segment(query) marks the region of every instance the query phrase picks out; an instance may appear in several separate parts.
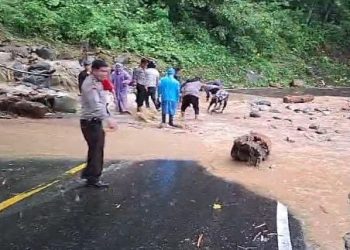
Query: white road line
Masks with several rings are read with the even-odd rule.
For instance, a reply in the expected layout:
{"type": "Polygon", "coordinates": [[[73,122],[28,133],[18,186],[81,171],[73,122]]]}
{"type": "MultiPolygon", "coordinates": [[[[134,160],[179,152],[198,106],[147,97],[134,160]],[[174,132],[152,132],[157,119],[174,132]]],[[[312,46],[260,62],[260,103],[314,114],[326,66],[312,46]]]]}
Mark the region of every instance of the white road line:
{"type": "Polygon", "coordinates": [[[277,202],[277,224],[278,244],[278,249],[281,250],[292,250],[292,246],[290,236],[289,226],[288,215],[288,210],[286,206],[279,202],[277,202]]]}

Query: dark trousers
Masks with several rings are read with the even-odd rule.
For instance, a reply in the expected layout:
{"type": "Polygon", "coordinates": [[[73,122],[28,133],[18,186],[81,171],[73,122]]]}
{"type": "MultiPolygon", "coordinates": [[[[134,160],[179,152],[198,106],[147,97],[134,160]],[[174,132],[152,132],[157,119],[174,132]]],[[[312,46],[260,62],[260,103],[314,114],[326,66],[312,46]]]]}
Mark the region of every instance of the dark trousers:
{"type": "MultiPolygon", "coordinates": [[[[174,126],[174,116],[170,115],[169,116],[169,124],[170,126],[174,126]]],[[[162,114],[162,123],[165,124],[166,122],[166,114],[162,114]]]]}
{"type": "Polygon", "coordinates": [[[147,96],[148,95],[147,90],[145,86],[140,84],[137,84],[137,99],[136,97],[137,107],[140,108],[141,108],[146,100],[147,96]]]}
{"type": "Polygon", "coordinates": [[[181,111],[184,112],[191,104],[194,110],[196,115],[199,115],[199,98],[193,95],[187,95],[182,98],[182,102],[181,111]]]}
{"type": "Polygon", "coordinates": [[[149,98],[150,97],[156,108],[157,110],[159,107],[156,96],[156,89],[157,91],[156,87],[149,87],[147,92],[146,103],[146,107],[148,108],[150,107],[149,98]]]}
{"type": "Polygon", "coordinates": [[[81,177],[89,182],[93,183],[98,182],[99,178],[102,174],[104,153],[105,135],[102,124],[102,121],[98,119],[94,119],[90,120],[80,120],[81,125],[81,129],[88,146],[87,166],[83,171],[81,177]]]}

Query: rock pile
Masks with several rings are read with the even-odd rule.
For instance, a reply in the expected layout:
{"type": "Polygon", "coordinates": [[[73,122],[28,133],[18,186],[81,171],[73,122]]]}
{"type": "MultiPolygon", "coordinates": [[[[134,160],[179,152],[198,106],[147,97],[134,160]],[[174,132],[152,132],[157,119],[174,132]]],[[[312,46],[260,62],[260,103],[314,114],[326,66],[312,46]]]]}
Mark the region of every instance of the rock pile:
{"type": "Polygon", "coordinates": [[[43,118],[50,112],[55,112],[74,113],[77,111],[78,103],[74,96],[66,92],[44,88],[40,88],[34,85],[28,86],[23,85],[19,85],[15,87],[11,87],[7,86],[0,89],[0,111],[1,111],[7,114],[12,114],[34,118],[43,118]]]}
{"type": "Polygon", "coordinates": [[[261,134],[255,133],[250,133],[249,135],[245,135],[238,138],[234,142],[231,152],[231,157],[235,160],[248,162],[250,164],[255,166],[259,166],[259,164],[267,159],[271,151],[271,143],[270,139],[266,136],[261,134]]]}

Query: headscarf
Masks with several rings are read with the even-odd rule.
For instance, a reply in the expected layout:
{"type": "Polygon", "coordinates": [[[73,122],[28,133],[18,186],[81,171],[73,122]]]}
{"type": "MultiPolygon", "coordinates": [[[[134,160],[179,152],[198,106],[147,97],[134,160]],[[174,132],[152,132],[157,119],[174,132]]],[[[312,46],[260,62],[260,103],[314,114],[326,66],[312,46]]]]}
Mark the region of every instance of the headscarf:
{"type": "Polygon", "coordinates": [[[115,68],[117,70],[122,70],[123,68],[123,64],[119,63],[116,63],[115,68]]]}

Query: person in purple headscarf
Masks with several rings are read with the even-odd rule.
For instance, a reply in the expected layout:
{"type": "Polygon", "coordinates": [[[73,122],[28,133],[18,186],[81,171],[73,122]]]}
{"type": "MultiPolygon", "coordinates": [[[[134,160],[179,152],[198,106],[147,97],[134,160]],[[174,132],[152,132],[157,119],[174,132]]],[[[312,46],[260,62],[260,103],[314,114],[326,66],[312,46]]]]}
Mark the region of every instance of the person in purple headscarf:
{"type": "Polygon", "coordinates": [[[115,70],[112,75],[112,80],[114,87],[116,95],[116,102],[117,108],[121,114],[131,114],[128,110],[128,100],[127,102],[128,87],[132,80],[132,79],[129,73],[125,70],[124,69],[123,65],[119,63],[117,63],[115,67],[115,70]]]}

